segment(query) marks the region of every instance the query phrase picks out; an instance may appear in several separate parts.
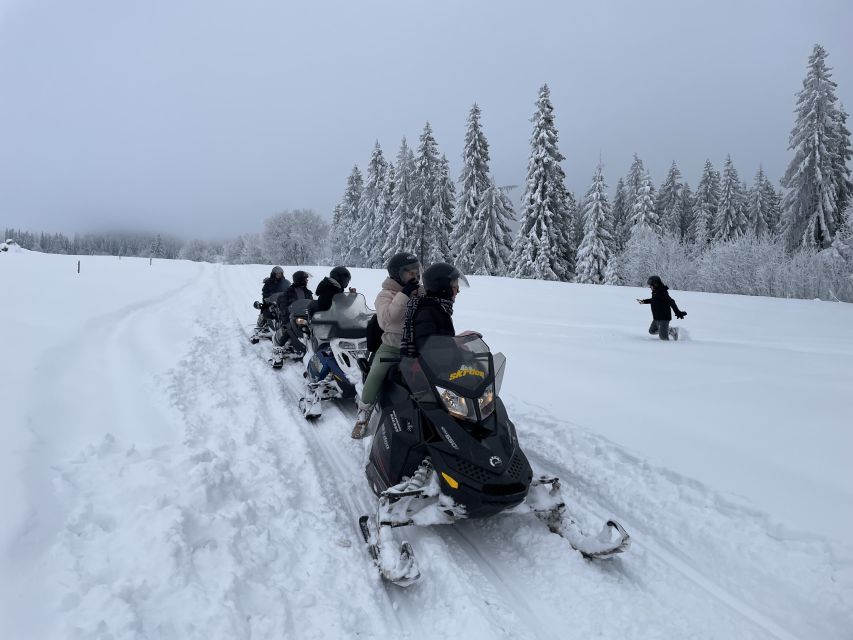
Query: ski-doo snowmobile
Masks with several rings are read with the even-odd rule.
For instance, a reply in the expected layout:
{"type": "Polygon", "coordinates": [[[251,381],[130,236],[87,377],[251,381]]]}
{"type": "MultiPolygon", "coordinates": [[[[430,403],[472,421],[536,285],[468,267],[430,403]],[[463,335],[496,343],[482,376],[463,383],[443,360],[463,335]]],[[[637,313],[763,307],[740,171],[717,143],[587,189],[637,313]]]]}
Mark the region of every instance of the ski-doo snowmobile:
{"type": "Polygon", "coordinates": [[[298,402],[305,418],[313,419],[322,415],[322,401],[334,398],[353,398],[360,394],[363,383],[363,364],[358,363],[368,357],[366,341],[367,323],[375,313],[367,307],[363,294],[354,293],[339,293],[333,297],[331,307],[327,310],[314,313],[309,324],[310,332],[303,361],[305,368],[305,392],[298,402]]]}
{"type": "Polygon", "coordinates": [[[293,301],[286,312],[280,309],[278,314],[281,319],[273,338],[273,352],[270,361],[274,368],[281,368],[286,360],[302,360],[307,350],[306,345],[310,337],[310,315],[309,311],[312,300],[308,299],[293,301]]]}
{"type": "Polygon", "coordinates": [[[557,477],[536,476],[518,442],[516,431],[499,396],[506,358],[500,353],[493,355],[477,333],[454,337],[434,336],[428,339],[418,358],[401,358],[397,372],[389,372],[367,429],[375,433],[365,472],[370,485],[380,502],[375,516],[362,515],[359,524],[368,549],[383,578],[404,587],[410,585],[421,576],[409,542],[397,543],[391,529],[409,525],[448,524],[462,518],[485,518],[502,512],[534,513],[587,558],[606,558],[627,550],[631,538],[616,521],[608,521],[597,536],[586,535],[567,512],[557,477]]]}
{"type": "Polygon", "coordinates": [[[276,293],[261,301],[254,301],[253,306],[261,312],[263,320],[263,324],[258,324],[249,339],[252,344],[257,344],[262,339],[267,339],[272,340],[278,328],[281,321],[281,315],[278,302],[284,293],[276,293]]]}

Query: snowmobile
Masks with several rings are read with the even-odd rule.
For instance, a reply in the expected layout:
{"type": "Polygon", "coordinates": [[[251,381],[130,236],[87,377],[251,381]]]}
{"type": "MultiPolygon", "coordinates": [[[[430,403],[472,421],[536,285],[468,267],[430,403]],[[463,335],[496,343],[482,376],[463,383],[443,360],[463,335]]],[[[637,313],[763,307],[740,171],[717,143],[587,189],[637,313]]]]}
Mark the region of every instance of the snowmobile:
{"type": "Polygon", "coordinates": [[[420,572],[409,542],[396,542],[392,528],[417,525],[449,524],[463,518],[485,518],[501,513],[533,513],[586,558],[609,558],[628,549],[631,539],[619,522],[608,520],[597,535],[586,535],[567,512],[557,477],[535,476],[529,462],[520,447],[515,429],[499,396],[506,358],[499,353],[493,355],[478,333],[454,337],[434,336],[427,340],[419,358],[402,358],[397,369],[389,372],[367,429],[374,435],[365,472],[370,486],[380,501],[375,515],[363,515],[358,522],[366,545],[383,579],[407,587],[419,579],[420,572]]]}
{"type": "Polygon", "coordinates": [[[278,316],[283,319],[279,323],[273,338],[273,353],[270,362],[274,368],[281,368],[286,360],[301,360],[307,351],[306,344],[310,336],[310,315],[309,311],[312,300],[303,299],[292,302],[286,313],[279,309],[278,316]]]}
{"type": "Polygon", "coordinates": [[[257,344],[262,339],[272,339],[280,323],[280,312],[278,302],[283,293],[277,293],[261,301],[255,301],[252,306],[262,313],[263,324],[257,324],[254,331],[249,339],[252,344],[257,344]]]}
{"type": "Polygon", "coordinates": [[[327,310],[314,313],[309,324],[310,333],[306,343],[306,352],[303,358],[305,385],[304,393],[298,402],[305,418],[312,419],[321,416],[323,401],[334,398],[354,398],[360,394],[363,383],[363,364],[368,355],[366,342],[367,324],[374,312],[367,307],[363,294],[355,293],[339,293],[333,297],[331,307],[327,310]]]}

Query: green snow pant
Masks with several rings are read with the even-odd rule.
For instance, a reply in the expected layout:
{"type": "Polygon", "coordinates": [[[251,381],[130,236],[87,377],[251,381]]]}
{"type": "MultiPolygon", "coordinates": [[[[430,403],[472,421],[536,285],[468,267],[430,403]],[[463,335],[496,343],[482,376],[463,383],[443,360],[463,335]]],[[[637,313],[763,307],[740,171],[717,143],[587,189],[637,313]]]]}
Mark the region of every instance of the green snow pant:
{"type": "Polygon", "coordinates": [[[374,404],[382,384],[388,372],[392,367],[397,366],[398,362],[381,362],[381,358],[392,359],[400,359],[400,349],[383,343],[378,349],[375,354],[367,377],[364,383],[361,398],[362,403],[370,405],[374,404]]]}

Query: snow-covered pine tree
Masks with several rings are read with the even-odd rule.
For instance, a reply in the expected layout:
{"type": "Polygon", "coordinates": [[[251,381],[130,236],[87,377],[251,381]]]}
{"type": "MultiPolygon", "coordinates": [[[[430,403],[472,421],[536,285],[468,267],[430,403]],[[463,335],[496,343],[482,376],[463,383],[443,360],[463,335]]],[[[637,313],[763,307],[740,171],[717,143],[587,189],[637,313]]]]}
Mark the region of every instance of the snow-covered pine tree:
{"type": "Polygon", "coordinates": [[[665,179],[658,192],[656,202],[656,210],[663,230],[681,237],[682,212],[681,207],[682,203],[681,198],[681,173],[675,161],[673,161],[665,179]]]}
{"type": "Polygon", "coordinates": [[[710,160],[706,159],[702,175],[698,184],[693,207],[693,218],[689,233],[690,241],[704,247],[712,239],[720,196],[720,179],[719,174],[714,168],[710,160]]]}
{"type": "Polygon", "coordinates": [[[335,207],[329,239],[332,256],[334,261],[343,263],[353,243],[353,236],[357,226],[358,214],[363,191],[363,177],[357,165],[355,164],[347,181],[347,186],[341,202],[335,207]]]}
{"type": "Polygon", "coordinates": [[[694,197],[691,189],[688,183],[684,182],[682,186],[680,205],[680,219],[679,236],[682,242],[690,242],[690,230],[693,225],[694,211],[694,197]]]}
{"type": "Polygon", "coordinates": [[[770,198],[773,192],[772,187],[768,190],[769,181],[760,165],[748,194],[747,221],[747,232],[752,232],[758,237],[773,235],[774,224],[773,215],[771,210],[772,202],[770,198]]]}
{"type": "Polygon", "coordinates": [[[355,266],[372,268],[381,267],[384,261],[382,250],[385,240],[385,229],[384,224],[388,217],[385,211],[386,203],[386,194],[387,162],[384,157],[380,144],[376,141],[367,169],[363,192],[359,205],[357,227],[353,233],[353,241],[344,263],[355,266]]]}
{"type": "Polygon", "coordinates": [[[430,215],[433,209],[437,190],[439,157],[437,144],[434,138],[430,124],[427,122],[420,137],[418,152],[415,162],[413,235],[411,249],[423,264],[429,264],[425,262],[430,246],[434,241],[433,235],[434,231],[430,226],[430,215]]]}
{"type": "Polygon", "coordinates": [[[660,234],[662,230],[659,217],[656,210],[654,190],[650,174],[646,172],[640,183],[636,193],[636,197],[632,209],[632,236],[639,227],[644,227],[656,234],[660,234]]]}
{"type": "Polygon", "coordinates": [[[714,228],[714,240],[721,241],[733,239],[741,236],[745,227],[745,221],[743,220],[744,198],[742,191],[742,186],[737,172],[729,155],[727,155],[722,178],[720,197],[714,228]]]}
{"type": "Polygon", "coordinates": [[[633,153],[633,161],[626,179],[626,184],[629,206],[632,210],[644,178],[647,172],[642,161],[636,153],[633,153]]]}
{"type": "Polygon", "coordinates": [[[414,235],[413,228],[415,164],[413,152],[408,146],[404,136],[397,155],[397,159],[394,171],[395,180],[392,200],[393,204],[385,242],[383,250],[385,264],[395,253],[411,250],[414,235]]]}
{"type": "Polygon", "coordinates": [[[555,126],[549,88],[544,84],[539,93],[536,112],[531,120],[534,125],[531,140],[531,155],[529,160],[525,190],[522,200],[522,220],[511,258],[511,274],[516,277],[555,280],[570,278],[573,249],[569,244],[571,235],[571,221],[567,201],[568,194],[565,185],[565,175],[559,163],[564,159],[557,146],[558,134],[555,126]]]}
{"type": "Polygon", "coordinates": [[[503,191],[491,182],[483,193],[472,226],[470,236],[474,242],[463,244],[464,255],[460,254],[457,258],[457,264],[467,264],[468,272],[479,275],[506,275],[512,249],[511,232],[508,222],[515,219],[511,202],[503,191]]]}
{"type": "Polygon", "coordinates": [[[585,228],[583,212],[583,204],[578,202],[575,197],[573,192],[567,191],[567,206],[568,216],[571,221],[572,230],[570,246],[575,248],[575,254],[566,260],[571,264],[571,269],[574,273],[576,262],[576,250],[580,245],[583,240],[585,233],[585,228]]]}
{"type": "Polygon", "coordinates": [[[462,156],[463,166],[459,180],[460,188],[453,224],[452,242],[451,246],[456,266],[463,272],[471,271],[473,254],[471,248],[483,239],[474,235],[475,222],[482,197],[491,184],[489,173],[489,146],[482,129],[480,121],[481,112],[479,107],[475,102],[469,113],[462,156]]]}
{"type": "Polygon", "coordinates": [[[853,199],[853,182],[851,182],[851,170],[848,164],[853,158],[853,148],[851,144],[851,133],[846,124],[848,116],[842,105],[835,110],[834,115],[837,144],[835,155],[834,172],[836,176],[837,190],[836,202],[837,210],[837,229],[845,223],[845,211],[853,199]]]}
{"type": "Polygon", "coordinates": [[[794,156],[782,180],[783,186],[787,188],[784,204],[789,247],[801,246],[821,248],[830,247],[839,222],[838,197],[841,190],[839,171],[841,164],[838,155],[840,146],[835,89],[837,85],[831,78],[831,70],[826,64],[827,53],[821,45],[816,45],[809,59],[809,68],[801,90],[797,93],[797,120],[791,132],[788,148],[794,151],[794,156]]]}
{"type": "MultiPolygon", "coordinates": [[[[611,218],[611,211],[606,191],[607,187],[604,180],[602,165],[599,164],[593,177],[591,186],[586,194],[583,207],[584,236],[577,253],[576,270],[576,281],[581,283],[602,284],[608,280],[607,266],[611,256],[612,237],[610,232],[611,218]]],[[[609,279],[613,279],[612,272],[609,279]]]]}
{"type": "Polygon", "coordinates": [[[157,234],[152,244],[150,252],[151,257],[160,258],[162,255],[162,239],[160,234],[157,234]]]}
{"type": "Polygon", "coordinates": [[[762,187],[765,192],[764,199],[767,203],[767,222],[770,235],[776,236],[781,234],[782,214],[782,196],[780,191],[776,189],[766,176],[762,187]]]}
{"type": "Polygon", "coordinates": [[[384,246],[386,237],[391,226],[391,221],[393,216],[394,204],[394,197],[396,181],[396,169],[393,162],[388,161],[386,165],[386,172],[384,182],[384,189],[382,194],[384,205],[382,210],[383,214],[381,220],[377,220],[376,228],[377,234],[381,239],[379,242],[379,258],[380,266],[385,266],[384,246]]]}
{"type": "Polygon", "coordinates": [[[456,199],[455,186],[449,174],[449,163],[446,156],[442,155],[438,162],[436,182],[432,208],[428,217],[427,223],[430,230],[430,244],[426,247],[424,264],[428,265],[438,262],[453,262],[451,247],[451,240],[453,213],[456,199]]]}
{"type": "Polygon", "coordinates": [[[618,254],[622,253],[630,237],[631,221],[631,214],[627,188],[624,179],[620,178],[617,183],[612,208],[612,247],[614,254],[618,254]]]}

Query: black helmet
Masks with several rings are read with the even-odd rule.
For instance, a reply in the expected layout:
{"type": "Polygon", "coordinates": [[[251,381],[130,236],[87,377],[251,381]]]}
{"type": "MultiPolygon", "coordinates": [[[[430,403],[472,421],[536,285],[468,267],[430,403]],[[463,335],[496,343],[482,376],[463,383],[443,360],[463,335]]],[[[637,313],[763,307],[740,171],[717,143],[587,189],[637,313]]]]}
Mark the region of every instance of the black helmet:
{"type": "Polygon", "coordinates": [[[285,275],[281,266],[276,266],[271,270],[270,277],[274,278],[278,276],[282,277],[285,275]]]}
{"type": "Polygon", "coordinates": [[[468,287],[469,283],[465,277],[457,268],[450,264],[441,262],[430,265],[424,272],[423,277],[424,286],[427,293],[439,297],[449,299],[453,298],[453,290],[452,286],[455,281],[460,286],[468,287]]]}
{"type": "Polygon", "coordinates": [[[293,273],[293,284],[296,286],[303,287],[307,286],[308,280],[311,276],[311,274],[305,271],[300,270],[293,273]]]}
{"type": "Polygon", "coordinates": [[[418,258],[413,254],[409,252],[400,252],[391,257],[387,266],[389,277],[401,284],[404,272],[416,269],[420,270],[420,264],[418,258]]]}
{"type": "Polygon", "coordinates": [[[656,275],[651,275],[647,280],[647,285],[651,287],[662,287],[663,283],[660,277],[656,275]]]}
{"type": "Polygon", "coordinates": [[[330,271],[329,277],[337,282],[344,289],[346,289],[351,279],[351,275],[348,269],[343,266],[336,266],[330,271]]]}

